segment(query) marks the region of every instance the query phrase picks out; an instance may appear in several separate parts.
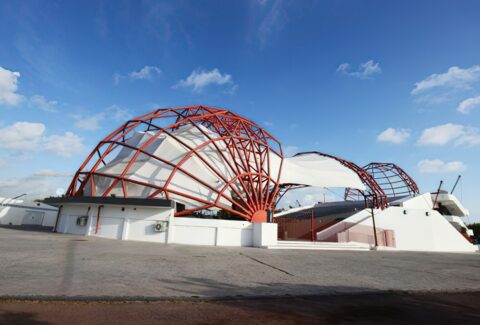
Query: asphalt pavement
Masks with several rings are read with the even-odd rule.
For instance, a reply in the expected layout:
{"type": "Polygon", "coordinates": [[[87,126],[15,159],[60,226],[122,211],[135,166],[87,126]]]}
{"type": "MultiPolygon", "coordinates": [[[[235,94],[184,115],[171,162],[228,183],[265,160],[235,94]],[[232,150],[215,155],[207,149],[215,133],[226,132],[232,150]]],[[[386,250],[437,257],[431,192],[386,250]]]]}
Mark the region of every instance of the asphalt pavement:
{"type": "Polygon", "coordinates": [[[112,240],[90,237],[0,228],[0,297],[17,299],[144,300],[199,298],[254,297],[356,294],[392,292],[480,292],[480,254],[422,253],[417,252],[274,250],[251,248],[200,247],[112,240]]]}

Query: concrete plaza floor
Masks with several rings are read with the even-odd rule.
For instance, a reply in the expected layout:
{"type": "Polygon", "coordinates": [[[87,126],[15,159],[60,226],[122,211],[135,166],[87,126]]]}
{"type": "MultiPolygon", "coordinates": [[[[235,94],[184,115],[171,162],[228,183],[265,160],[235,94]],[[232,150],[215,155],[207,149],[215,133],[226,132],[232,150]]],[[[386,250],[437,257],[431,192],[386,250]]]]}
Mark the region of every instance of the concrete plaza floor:
{"type": "Polygon", "coordinates": [[[368,251],[270,250],[251,248],[199,247],[110,240],[98,238],[0,228],[0,297],[23,299],[38,298],[75,299],[152,300],[169,298],[207,298],[265,296],[294,296],[379,293],[391,291],[426,292],[480,292],[480,254],[462,254],[368,251]]]}

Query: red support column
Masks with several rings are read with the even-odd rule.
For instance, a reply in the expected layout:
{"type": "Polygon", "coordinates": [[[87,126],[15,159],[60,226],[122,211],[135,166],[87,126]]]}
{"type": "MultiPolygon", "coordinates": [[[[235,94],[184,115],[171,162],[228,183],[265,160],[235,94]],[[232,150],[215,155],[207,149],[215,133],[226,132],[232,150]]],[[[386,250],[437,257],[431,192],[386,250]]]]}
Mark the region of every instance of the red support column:
{"type": "Polygon", "coordinates": [[[312,208],[311,217],[311,240],[314,241],[315,241],[314,226],[314,208],[312,208]]]}
{"type": "Polygon", "coordinates": [[[98,207],[97,214],[97,218],[96,223],[95,234],[97,234],[99,229],[99,225],[100,217],[101,208],[103,208],[103,205],[101,205],[98,207]]]}

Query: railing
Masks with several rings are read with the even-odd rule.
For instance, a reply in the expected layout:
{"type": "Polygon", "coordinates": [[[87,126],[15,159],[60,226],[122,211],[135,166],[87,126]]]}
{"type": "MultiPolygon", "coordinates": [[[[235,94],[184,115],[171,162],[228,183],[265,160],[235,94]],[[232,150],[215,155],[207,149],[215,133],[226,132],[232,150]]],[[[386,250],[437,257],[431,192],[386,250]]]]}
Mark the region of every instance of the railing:
{"type": "MultiPolygon", "coordinates": [[[[274,218],[274,222],[278,223],[278,240],[285,240],[315,241],[332,242],[357,242],[375,245],[375,237],[373,233],[373,227],[359,223],[371,217],[371,212],[369,211],[367,216],[356,223],[345,222],[337,220],[325,220],[325,218],[316,218],[312,209],[294,217],[282,217],[274,218]],[[318,239],[316,233],[320,233],[318,239]]],[[[392,247],[396,246],[394,234],[393,230],[388,230],[376,228],[377,242],[378,246],[392,247]]]]}
{"type": "Polygon", "coordinates": [[[316,233],[325,229],[333,225],[339,221],[335,220],[323,220],[320,218],[315,218],[314,212],[313,208],[304,213],[295,217],[274,218],[274,222],[278,223],[278,240],[295,240],[316,241],[316,233]]]}
{"type": "MultiPolygon", "coordinates": [[[[365,228],[362,230],[356,229],[360,226],[355,226],[355,227],[343,232],[337,233],[337,242],[353,242],[366,243],[371,245],[375,245],[375,237],[372,233],[374,229],[372,227],[364,226],[365,228]]],[[[396,247],[396,244],[393,230],[385,230],[377,228],[376,235],[377,233],[377,245],[387,247],[396,247]]]]}

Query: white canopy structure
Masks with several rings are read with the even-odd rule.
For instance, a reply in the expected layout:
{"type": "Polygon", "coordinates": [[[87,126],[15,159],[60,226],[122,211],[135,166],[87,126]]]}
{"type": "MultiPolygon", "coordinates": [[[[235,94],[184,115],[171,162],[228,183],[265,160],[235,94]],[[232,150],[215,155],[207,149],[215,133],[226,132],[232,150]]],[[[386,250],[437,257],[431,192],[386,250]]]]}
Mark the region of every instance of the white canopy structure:
{"type": "MultiPolygon", "coordinates": [[[[220,136],[203,126],[186,125],[175,130],[168,134],[164,133],[156,137],[154,132],[150,131],[134,133],[113,159],[98,169],[93,179],[94,186],[88,182],[85,191],[85,196],[93,196],[97,193],[104,193],[114,183],[111,176],[126,177],[133,181],[125,184],[118,183],[110,190],[110,195],[121,196],[125,188],[129,196],[146,198],[159,194],[155,187],[164,187],[168,185],[171,193],[170,198],[190,207],[200,206],[205,201],[216,201],[218,192],[224,190],[223,195],[218,198],[218,203],[229,206],[237,194],[245,196],[238,181],[232,184],[237,185],[238,193],[231,190],[225,191],[229,180],[235,179],[237,172],[228,161],[224,159],[229,149],[224,142],[212,143],[202,146],[210,138],[216,138],[220,136]],[[135,149],[147,143],[140,154],[135,149]],[[191,148],[199,148],[196,154],[192,154],[191,148]],[[143,183],[154,185],[154,187],[144,187],[143,183]],[[176,167],[179,172],[172,173],[176,167]],[[125,168],[131,163],[130,169],[125,168]],[[126,169],[127,173],[123,174],[126,169]],[[194,175],[195,179],[190,176],[194,175]]],[[[320,187],[346,187],[364,190],[364,186],[357,174],[334,159],[313,154],[283,159],[283,164],[281,157],[270,152],[268,157],[269,163],[269,174],[271,178],[276,179],[280,173],[280,184],[290,184],[320,187]]],[[[253,155],[249,163],[254,164],[253,155]]],[[[244,158],[239,155],[238,159],[244,158]]]]}
{"type": "Polygon", "coordinates": [[[129,198],[154,198],[171,199],[185,206],[185,210],[177,211],[177,216],[186,215],[203,210],[224,211],[254,222],[265,222],[269,210],[274,209],[279,192],[283,184],[290,185],[326,187],[347,187],[363,191],[364,185],[356,172],[332,157],[305,154],[300,157],[284,158],[280,142],[252,121],[226,110],[202,106],[160,109],[140,116],[126,122],[97,145],[77,172],[67,192],[67,196],[111,196],[129,198]]]}
{"type": "Polygon", "coordinates": [[[281,177],[281,184],[295,184],[309,186],[339,188],[352,188],[360,190],[365,190],[365,186],[359,176],[352,170],[346,167],[333,158],[322,156],[315,154],[307,154],[284,159],[281,177]]]}

